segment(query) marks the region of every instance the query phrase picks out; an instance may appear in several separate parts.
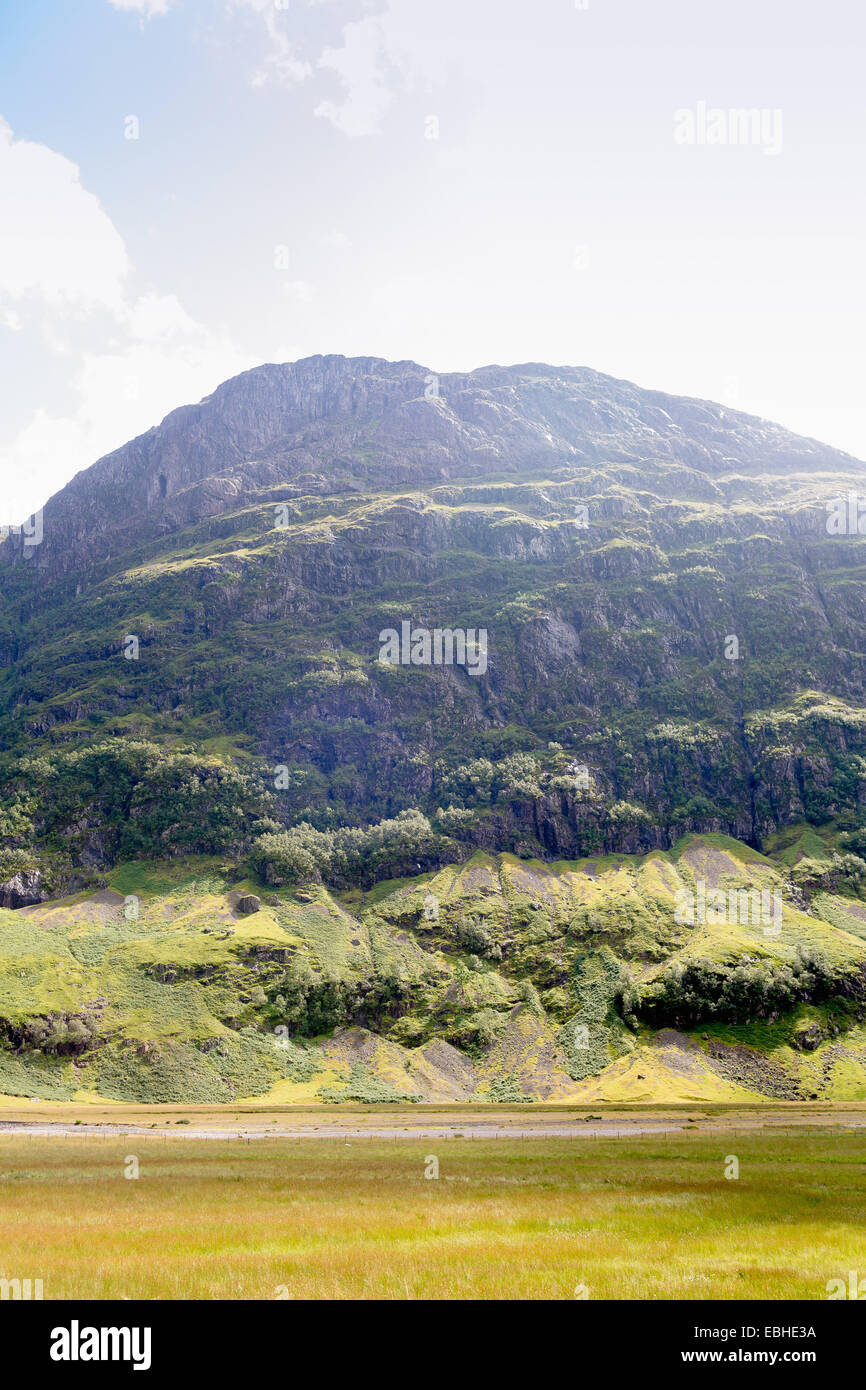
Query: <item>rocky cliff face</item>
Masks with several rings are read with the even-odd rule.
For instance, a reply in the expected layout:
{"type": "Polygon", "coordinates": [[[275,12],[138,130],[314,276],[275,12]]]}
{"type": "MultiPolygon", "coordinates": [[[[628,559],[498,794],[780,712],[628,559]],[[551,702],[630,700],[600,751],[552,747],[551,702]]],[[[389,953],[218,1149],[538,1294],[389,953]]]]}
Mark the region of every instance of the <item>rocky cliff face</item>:
{"type": "Polygon", "coordinates": [[[19,871],[0,885],[0,908],[12,909],[39,904],[47,899],[49,895],[45,889],[41,874],[37,871],[19,871]]]}
{"type": "MultiPolygon", "coordinates": [[[[438,376],[417,364],[327,357],[247,372],[77,476],[44,510],[44,540],[27,560],[14,536],[0,547],[4,599],[0,620],[0,731],[10,757],[132,737],[238,759],[275,787],[277,820],[360,825],[412,808],[448,814],[453,835],[471,845],[556,855],[669,845],[683,831],[722,831],[753,843],[783,824],[859,811],[866,767],[866,616],[861,535],[828,533],[826,500],[866,486],[866,466],[838,452],[721,406],[648,392],[585,369],[529,365],[438,376]],[[416,627],[485,630],[487,667],[380,664],[380,633],[407,620],[416,627]]],[[[96,863],[110,853],[96,804],[81,806],[66,838],[96,863]]],[[[26,800],[28,784],[18,771],[15,795],[26,800]]]]}
{"type": "Polygon", "coordinates": [[[857,462],[831,449],[725,407],[648,391],[583,368],[545,366],[489,367],[467,374],[436,374],[414,363],[331,356],[257,368],[225,383],[201,403],[176,410],[159,425],[78,475],[45,509],[45,541],[35,558],[52,576],[91,566],[111,552],[260,498],[262,489],[277,488],[284,495],[334,495],[444,483],[454,479],[547,475],[561,467],[635,465],[668,477],[665,492],[723,500],[727,491],[713,480],[737,475],[857,471],[857,462]]]}

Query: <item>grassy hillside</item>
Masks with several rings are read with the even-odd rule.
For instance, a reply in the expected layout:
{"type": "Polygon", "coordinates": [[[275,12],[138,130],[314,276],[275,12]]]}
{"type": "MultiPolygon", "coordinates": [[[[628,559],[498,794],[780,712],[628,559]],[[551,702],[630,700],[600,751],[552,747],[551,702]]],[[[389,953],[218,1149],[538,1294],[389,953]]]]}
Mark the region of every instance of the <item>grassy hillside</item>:
{"type": "Polygon", "coordinates": [[[476,852],[469,860],[410,878],[334,893],[321,884],[275,889],[213,858],[124,863],[108,874],[108,886],[13,911],[0,911],[0,1093],[48,1098],[217,1103],[260,1095],[287,1102],[630,1100],[855,1099],[866,1094],[866,906],[849,881],[829,892],[811,877],[808,892],[794,882],[798,866],[833,877],[838,830],[794,829],[764,855],[722,835],[684,836],[670,851],[551,862],[476,852]],[[757,912],[763,894],[778,894],[781,915],[765,920],[757,912]],[[700,896],[720,892],[725,909],[698,911],[700,896]]]}

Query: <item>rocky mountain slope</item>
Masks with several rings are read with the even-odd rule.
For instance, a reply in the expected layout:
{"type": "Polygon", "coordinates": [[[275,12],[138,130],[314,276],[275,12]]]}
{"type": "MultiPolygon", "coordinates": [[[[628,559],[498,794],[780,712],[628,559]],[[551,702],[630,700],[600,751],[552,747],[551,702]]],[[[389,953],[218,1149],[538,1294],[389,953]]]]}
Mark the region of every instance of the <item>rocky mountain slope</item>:
{"type": "MultiPolygon", "coordinates": [[[[497,368],[438,378],[415,365],[329,358],[248,372],[80,475],[46,507],[40,547],[12,536],[0,549],[4,597],[0,713],[4,744],[14,752],[42,744],[63,750],[100,734],[240,754],[293,769],[276,812],[278,821],[307,817],[320,827],[367,823],[409,808],[470,810],[459,838],[492,850],[532,847],[546,854],[662,846],[682,831],[721,830],[752,842],[799,817],[821,820],[858,805],[864,690],[862,536],[828,534],[827,502],[862,484],[864,464],[770,425],[710,404],[661,396],[581,369],[497,368]],[[486,671],[478,677],[457,666],[400,668],[380,664],[380,632],[403,623],[487,631],[486,671]],[[525,752],[537,766],[509,765],[491,787],[487,766],[525,752]],[[573,764],[589,769],[579,784],[567,779],[573,764]],[[138,660],[126,660],[128,636],[138,639],[138,660]]],[[[77,851],[108,861],[97,839],[77,851]]]]}
{"type": "MultiPolygon", "coordinates": [[[[7,1064],[47,1070],[66,1091],[85,1075],[106,1094],[136,1094],[168,998],[188,1000],[171,1045],[201,1049],[205,1091],[294,1083],[273,1048],[275,992],[227,935],[217,970],[222,1012],[192,998],[210,976],[209,946],[236,926],[232,894],[243,884],[264,898],[255,931],[293,913],[310,893],[341,907],[363,989],[346,995],[323,957],[310,964],[315,987],[340,1005],[287,1023],[293,1067],[297,1040],[340,1029],[336,1072],[316,1053],[324,1085],[360,1087],[369,1049],[388,1048],[404,1091],[403,1058],[437,1057],[464,1098],[497,1077],[509,1093],[556,1094],[630,1067],[634,1037],[660,1028],[683,1067],[713,1068],[700,1026],[763,1026],[763,986],[788,1029],[801,1009],[843,1009],[839,1027],[858,1028],[859,913],[866,736],[864,541],[856,512],[866,464],[722,406],[649,392],[585,369],[529,365],[439,376],[416,364],[327,357],[247,372],[79,475],[44,508],[41,544],[14,534],[0,544],[0,949],[11,961],[22,926],[42,984],[31,998],[14,990],[0,1009],[7,1064]],[[533,916],[488,941],[488,917],[510,910],[511,877],[524,862],[548,889],[546,864],[606,862],[612,855],[655,866],[693,837],[734,837],[744,884],[750,858],[793,825],[826,828],[775,870],[789,910],[800,914],[787,977],[761,976],[758,998],[709,1023],[705,1000],[729,997],[742,943],[731,935],[724,976],[691,971],[683,1001],[651,972],[676,961],[684,943],[641,890],[626,892],[615,924],[588,927],[571,897],[546,926],[533,916]],[[202,899],[187,978],[173,917],[157,928],[173,979],[156,977],[138,926],[114,922],[127,865],[152,863],[220,884],[202,899]],[[404,628],[483,633],[483,662],[383,662],[383,633],[404,628]],[[139,1005],[134,1028],[112,1014],[115,982],[72,946],[100,921],[139,1005]],[[458,915],[432,933],[398,905],[443,873],[460,882],[458,915]],[[562,1038],[612,971],[602,1039],[589,1072],[562,1038]],[[376,931],[402,964],[383,999],[379,967],[363,950],[374,896],[393,879],[376,931]],[[532,1064],[556,1080],[535,1083],[500,1051],[518,1023],[532,1064]],[[465,864],[493,865],[488,907],[478,908],[465,864]],[[815,945],[811,921],[836,934],[815,945]]],[[[797,1062],[795,1093],[825,1084],[797,1062]]]]}

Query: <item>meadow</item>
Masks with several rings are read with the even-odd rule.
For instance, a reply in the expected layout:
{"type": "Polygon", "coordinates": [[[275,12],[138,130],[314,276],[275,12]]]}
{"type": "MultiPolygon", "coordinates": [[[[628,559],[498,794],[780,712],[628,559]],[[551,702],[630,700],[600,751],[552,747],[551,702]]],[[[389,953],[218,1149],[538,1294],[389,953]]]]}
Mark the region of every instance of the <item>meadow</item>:
{"type": "Polygon", "coordinates": [[[536,1138],[376,1137],[230,1139],[131,1134],[0,1135],[0,1277],[42,1279],[45,1299],[686,1299],[827,1299],[827,1281],[866,1269],[866,1134],[850,1116],[831,1123],[778,1117],[773,1124],[699,1119],[674,1132],[536,1138]]]}

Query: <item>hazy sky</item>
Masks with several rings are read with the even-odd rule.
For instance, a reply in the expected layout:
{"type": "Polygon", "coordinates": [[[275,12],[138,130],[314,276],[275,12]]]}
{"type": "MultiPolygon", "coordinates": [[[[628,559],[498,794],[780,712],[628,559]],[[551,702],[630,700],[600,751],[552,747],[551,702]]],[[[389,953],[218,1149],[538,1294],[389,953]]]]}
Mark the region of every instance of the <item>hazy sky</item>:
{"type": "Polygon", "coordinates": [[[249,365],[329,352],[414,359],[438,371],[534,360],[585,365],[653,387],[723,400],[866,457],[865,16],[860,0],[655,0],[139,0],[0,0],[0,522],[18,522],[81,468],[249,365]],[[753,125],[729,113],[755,110],[753,125]]]}

